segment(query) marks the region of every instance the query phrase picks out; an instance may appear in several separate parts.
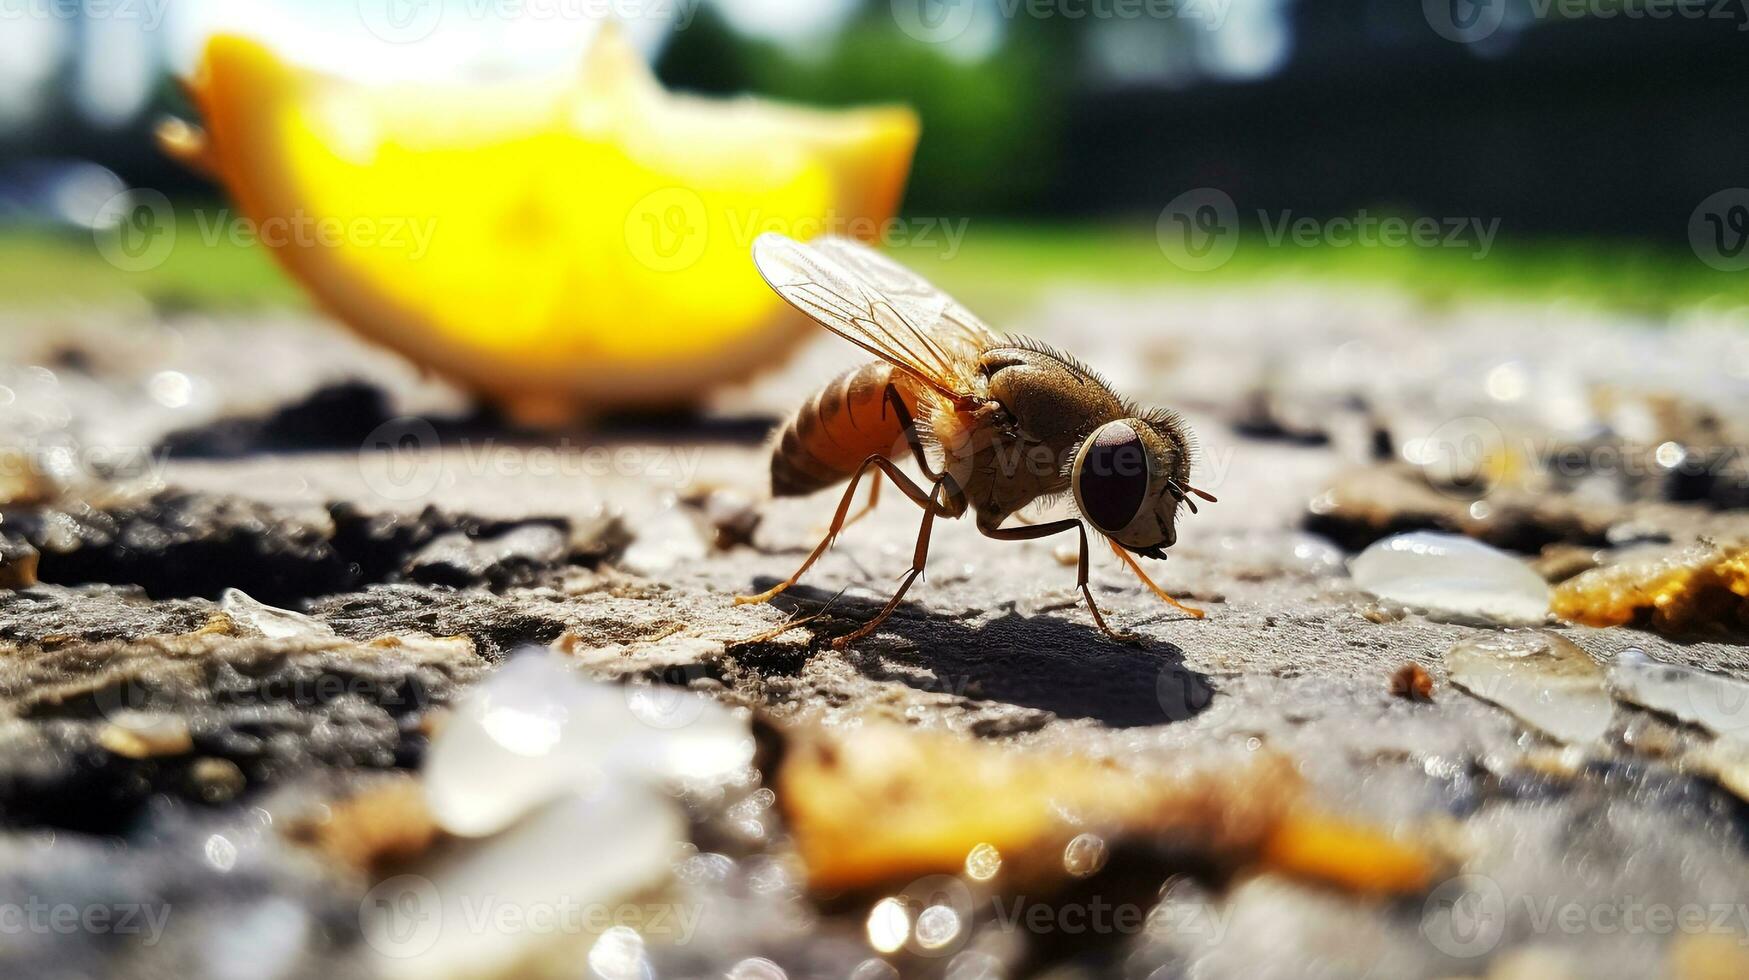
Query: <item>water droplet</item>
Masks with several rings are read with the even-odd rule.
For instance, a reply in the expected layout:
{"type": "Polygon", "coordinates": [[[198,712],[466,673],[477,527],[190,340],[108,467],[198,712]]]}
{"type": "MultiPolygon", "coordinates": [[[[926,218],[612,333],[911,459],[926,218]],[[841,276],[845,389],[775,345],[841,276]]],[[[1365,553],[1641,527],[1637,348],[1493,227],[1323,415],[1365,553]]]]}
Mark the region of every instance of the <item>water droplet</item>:
{"type": "Polygon", "coordinates": [[[909,938],[910,922],[909,916],[902,901],[893,896],[880,900],[871,910],[866,921],[866,932],[870,946],[878,952],[891,954],[902,948],[909,938]]]}
{"type": "Polygon", "coordinates": [[[157,402],[167,408],[185,408],[191,400],[193,386],[189,377],[181,372],[166,370],[154,374],[147,382],[147,393],[157,402]]]}
{"type": "Polygon", "coordinates": [[[882,959],[870,958],[861,962],[851,973],[849,980],[899,980],[900,974],[896,968],[882,959]]]}
{"type": "Polygon", "coordinates": [[[1095,834],[1083,833],[1072,839],[1065,848],[1063,859],[1065,870],[1071,875],[1077,877],[1087,877],[1097,872],[1104,866],[1107,856],[1107,847],[1103,838],[1095,834]]]}
{"type": "Polygon", "coordinates": [[[916,924],[915,931],[918,942],[924,949],[932,951],[941,949],[952,943],[961,933],[961,924],[958,914],[952,907],[945,905],[933,905],[926,908],[919,914],[916,924]]]}
{"type": "Polygon", "coordinates": [[[221,872],[230,872],[235,865],[238,853],[236,844],[222,835],[215,834],[208,837],[203,848],[205,857],[208,863],[221,872]]]}
{"type": "Polygon", "coordinates": [[[976,880],[983,881],[991,880],[1000,870],[1002,862],[1001,852],[995,847],[987,843],[980,843],[970,850],[966,858],[965,869],[968,876],[976,880]]]}
{"type": "Polygon", "coordinates": [[[975,950],[967,950],[956,955],[949,963],[945,975],[946,980],[997,980],[1004,975],[999,961],[990,954],[975,950]]]}
{"type": "Polygon", "coordinates": [[[644,980],[654,975],[645,953],[644,940],[635,930],[627,926],[614,926],[602,933],[591,947],[587,959],[591,971],[601,980],[644,980]]]}
{"type": "Polygon", "coordinates": [[[1485,384],[1489,396],[1497,401],[1512,402],[1521,400],[1529,390],[1530,384],[1529,374],[1522,362],[1510,361],[1497,366],[1488,373],[1485,384]]]}
{"type": "Polygon", "coordinates": [[[733,966],[726,975],[726,980],[787,980],[787,974],[773,961],[760,957],[744,959],[733,966]]]}

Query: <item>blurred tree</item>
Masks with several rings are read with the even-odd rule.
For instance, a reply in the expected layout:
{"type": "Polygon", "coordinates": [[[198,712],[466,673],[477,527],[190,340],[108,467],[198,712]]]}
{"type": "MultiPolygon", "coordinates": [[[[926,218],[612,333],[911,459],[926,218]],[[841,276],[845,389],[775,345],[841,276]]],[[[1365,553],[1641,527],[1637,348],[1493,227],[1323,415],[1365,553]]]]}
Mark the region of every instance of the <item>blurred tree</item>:
{"type": "Polygon", "coordinates": [[[700,10],[689,29],[676,33],[660,59],[658,71],[666,83],[679,88],[720,93],[747,90],[819,106],[903,101],[921,113],[923,132],[905,208],[908,213],[959,215],[1025,211],[1036,206],[1042,193],[1058,178],[1065,107],[1075,83],[1077,32],[1052,30],[1034,19],[1017,18],[1004,22],[1001,42],[983,57],[963,58],[945,46],[920,43],[901,32],[884,3],[866,7],[825,49],[798,52],[780,44],[739,38],[708,6],[700,10]]]}

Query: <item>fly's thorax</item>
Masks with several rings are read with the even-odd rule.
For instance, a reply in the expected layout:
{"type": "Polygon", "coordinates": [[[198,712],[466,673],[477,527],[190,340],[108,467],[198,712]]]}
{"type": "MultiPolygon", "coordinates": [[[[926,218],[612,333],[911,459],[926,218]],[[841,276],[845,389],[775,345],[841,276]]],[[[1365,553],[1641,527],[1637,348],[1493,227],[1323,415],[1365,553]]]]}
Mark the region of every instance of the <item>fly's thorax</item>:
{"type": "Polygon", "coordinates": [[[1075,457],[1070,482],[1078,510],[1095,528],[1133,551],[1169,548],[1176,540],[1175,522],[1180,498],[1170,489],[1174,483],[1183,485],[1188,478],[1189,458],[1182,437],[1161,423],[1139,418],[1123,418],[1103,424],[1086,438],[1075,457]]]}
{"type": "Polygon", "coordinates": [[[989,395],[1011,416],[1012,426],[1030,442],[1042,445],[1055,454],[1057,472],[1066,471],[1068,460],[1089,433],[1099,425],[1127,414],[1121,401],[1095,373],[1062,354],[1041,347],[1017,346],[994,348],[984,353],[979,366],[988,379],[989,395]]]}

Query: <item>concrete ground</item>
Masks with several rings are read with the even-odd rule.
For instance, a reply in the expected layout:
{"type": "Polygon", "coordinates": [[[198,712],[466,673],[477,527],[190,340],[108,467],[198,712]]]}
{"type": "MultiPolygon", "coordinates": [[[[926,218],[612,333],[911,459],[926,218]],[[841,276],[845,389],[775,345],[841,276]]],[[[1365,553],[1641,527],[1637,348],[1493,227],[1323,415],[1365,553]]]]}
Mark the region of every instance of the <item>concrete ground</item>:
{"type": "MultiPolygon", "coordinates": [[[[1556,579],[1647,542],[1729,541],[1746,530],[1735,454],[1749,402],[1749,335],[1732,322],[1642,323],[1584,310],[1497,306],[1428,309],[1401,295],[1280,288],[1142,295],[1064,293],[1015,326],[1081,354],[1137,399],[1184,410],[1202,439],[1198,482],[1221,498],[1186,520],[1156,580],[1209,615],[1194,621],[1151,597],[1098,547],[1091,581],[1108,620],[1142,640],[1120,645],[1096,632],[1074,586],[1072,539],[1006,543],[983,539],[967,521],[936,524],[927,577],[878,633],[840,653],[828,643],[874,611],[907,565],[920,513],[893,492],[790,592],[766,607],[730,601],[787,575],[821,534],[837,495],[766,501],[767,428],[852,354],[826,338],[754,385],[720,393],[699,416],[619,419],[564,432],[520,431],[329,325],[290,315],[221,321],[186,315],[54,319],[16,313],[0,347],[0,385],[13,392],[3,433],[21,453],[0,526],[13,574],[35,555],[37,585],[0,593],[0,890],[45,907],[135,909],[143,928],[22,926],[0,950],[11,975],[370,975],[385,971],[359,911],[384,868],[351,866],[308,842],[310,824],[418,768],[447,708],[517,649],[551,645],[571,652],[595,678],[685,685],[742,708],[778,741],[890,722],[1050,757],[1062,753],[1141,774],[1262,754],[1286,758],[1320,808],[1436,849],[1444,864],[1431,886],[1406,896],[1371,897],[1255,869],[1210,877],[1155,858],[1133,866],[1150,879],[1145,923],[1069,935],[982,916],[950,956],[879,959],[865,934],[871,896],[800,892],[782,904],[742,880],[794,858],[780,818],[755,839],[718,840],[721,812],[697,811],[694,844],[739,870],[691,888],[705,925],[685,942],[653,947],[643,967],[660,976],[1328,976],[1738,976],[1749,960],[1749,868],[1743,802],[1694,761],[1714,738],[1669,716],[1619,703],[1604,739],[1568,748],[1448,681],[1444,652],[1500,627],[1393,606],[1357,589],[1346,560],[1384,533],[1427,526],[1462,531],[1514,550],[1556,579]],[[225,588],[306,613],[328,631],[281,635],[218,613],[225,588]],[[1518,462],[1454,476],[1441,439],[1482,431],[1486,459],[1518,462]],[[1430,703],[1393,696],[1388,678],[1411,662],[1433,679],[1430,703]],[[148,745],[116,742],[117,713],[167,716],[148,745]],[[1693,473],[1655,461],[1665,443],[1713,460],[1693,473]]],[[[1713,624],[1674,638],[1633,626],[1595,628],[1545,623],[1604,668],[1626,649],[1743,678],[1749,659],[1736,633],[1713,624]]],[[[595,936],[565,936],[555,972],[576,976],[595,936]]],[[[418,869],[425,842],[393,866],[418,869]]]]}

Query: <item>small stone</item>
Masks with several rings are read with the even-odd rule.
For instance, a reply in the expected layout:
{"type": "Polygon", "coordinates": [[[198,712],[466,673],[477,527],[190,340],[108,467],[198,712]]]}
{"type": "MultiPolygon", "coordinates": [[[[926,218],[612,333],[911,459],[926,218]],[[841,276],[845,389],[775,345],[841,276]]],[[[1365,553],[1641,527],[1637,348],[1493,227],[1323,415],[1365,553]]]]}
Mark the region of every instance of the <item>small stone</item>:
{"type": "Polygon", "coordinates": [[[208,803],[221,803],[229,801],[241,793],[246,786],[246,777],[236,764],[226,759],[203,757],[195,761],[191,767],[189,775],[196,796],[208,803]]]}
{"type": "Polygon", "coordinates": [[[744,493],[726,488],[713,488],[703,492],[687,496],[686,502],[698,510],[714,533],[714,547],[720,551],[751,543],[762,517],[753,499],[744,493]]]}
{"type": "Polygon", "coordinates": [[[192,740],[184,718],[173,715],[124,710],[116,713],[111,721],[98,732],[98,743],[114,754],[128,758],[139,759],[184,754],[192,749],[192,740]]]}
{"type": "Polygon", "coordinates": [[[1355,584],[1382,599],[1421,608],[1446,616],[1507,624],[1540,624],[1546,620],[1551,592],[1546,581],[1521,560],[1483,543],[1462,536],[1429,532],[1400,534],[1373,544],[1350,563],[1355,584]]]}
{"type": "Polygon", "coordinates": [[[314,848],[342,866],[368,875],[403,866],[427,853],[441,838],[441,833],[432,820],[417,781],[404,775],[373,783],[357,793],[319,809],[320,817],[295,820],[286,832],[289,837],[314,848]]]}
{"type": "Polygon", "coordinates": [[[0,536],[0,589],[19,589],[28,588],[36,584],[39,556],[38,551],[26,542],[7,536],[0,536]]]}
{"type": "Polygon", "coordinates": [[[39,506],[55,499],[64,489],[60,481],[31,454],[15,448],[0,450],[0,506],[13,507],[39,506]]]}
{"type": "Polygon", "coordinates": [[[541,571],[563,564],[567,556],[569,541],[566,532],[551,524],[533,523],[512,528],[494,536],[474,537],[458,532],[440,535],[409,560],[406,570],[409,579],[426,584],[462,587],[483,583],[495,589],[531,583],[541,571]]]}
{"type": "Polygon", "coordinates": [[[220,609],[238,623],[252,627],[271,639],[331,637],[336,635],[331,627],[302,613],[267,605],[257,601],[240,589],[226,589],[221,596],[220,609]]]}
{"type": "Polygon", "coordinates": [[[1565,744],[1588,745],[1602,738],[1613,718],[1613,702],[1605,689],[1603,670],[1583,649],[1556,635],[1531,630],[1460,641],[1446,652],[1445,659],[1451,682],[1471,694],[1505,709],[1528,726],[1565,744]]]}

